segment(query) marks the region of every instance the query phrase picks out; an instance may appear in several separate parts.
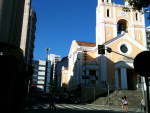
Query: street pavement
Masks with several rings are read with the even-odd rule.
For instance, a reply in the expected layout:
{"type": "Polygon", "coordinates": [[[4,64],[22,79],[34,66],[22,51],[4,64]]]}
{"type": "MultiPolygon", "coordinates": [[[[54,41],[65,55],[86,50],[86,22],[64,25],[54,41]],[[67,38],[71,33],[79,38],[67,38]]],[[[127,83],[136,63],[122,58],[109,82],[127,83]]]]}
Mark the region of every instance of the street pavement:
{"type": "MultiPolygon", "coordinates": [[[[48,108],[49,104],[45,103],[40,103],[42,104],[38,104],[34,106],[26,107],[25,109],[25,113],[51,113],[49,112],[58,113],[64,113],[68,112],[75,113],[81,113],[85,112],[90,113],[126,113],[126,112],[121,110],[121,106],[118,107],[114,106],[110,106],[110,107],[102,105],[85,104],[56,104],[57,109],[55,110],[49,110],[48,108]]],[[[139,111],[141,110],[138,108],[129,108],[128,113],[140,113],[144,113],[139,111]]]]}

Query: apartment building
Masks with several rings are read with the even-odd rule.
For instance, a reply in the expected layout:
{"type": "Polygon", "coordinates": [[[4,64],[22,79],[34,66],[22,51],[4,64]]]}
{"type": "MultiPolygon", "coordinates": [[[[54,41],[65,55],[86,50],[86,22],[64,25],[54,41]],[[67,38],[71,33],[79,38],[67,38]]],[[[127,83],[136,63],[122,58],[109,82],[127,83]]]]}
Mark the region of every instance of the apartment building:
{"type": "Polygon", "coordinates": [[[37,89],[46,93],[49,93],[50,76],[52,75],[50,75],[51,67],[51,63],[50,61],[40,60],[34,60],[33,63],[34,67],[34,71],[32,81],[33,79],[32,84],[37,87],[37,89]]]}
{"type": "Polygon", "coordinates": [[[20,48],[23,50],[24,60],[27,66],[28,65],[32,65],[33,56],[34,46],[35,34],[36,28],[36,24],[37,20],[36,13],[32,7],[31,9],[31,1],[33,0],[25,0],[24,14],[23,21],[22,31],[21,38],[20,48]]]}
{"type": "Polygon", "coordinates": [[[0,7],[0,38],[1,36],[0,41],[1,42],[5,43],[19,47],[20,46],[21,36],[22,26],[23,18],[24,6],[25,0],[15,0],[11,1],[7,0],[1,0],[0,3],[1,4],[0,7]]]}
{"type": "MultiPolygon", "coordinates": [[[[56,89],[58,94],[60,94],[60,92],[63,82],[62,80],[64,80],[63,72],[64,68],[62,67],[65,67],[65,70],[68,66],[68,57],[63,57],[60,62],[59,60],[56,65],[56,69],[55,76],[56,80],[55,78],[56,82],[55,80],[56,84],[56,89]]],[[[66,76],[67,76],[67,75],[66,74],[66,76]]]]}
{"type": "Polygon", "coordinates": [[[2,80],[6,81],[6,85],[5,86],[2,82],[0,85],[2,86],[1,89],[3,92],[1,96],[1,107],[0,112],[3,113],[8,113],[12,112],[17,113],[21,113],[23,112],[23,108],[25,104],[26,96],[27,92],[26,77],[24,74],[25,72],[24,65],[23,52],[20,48],[21,36],[22,26],[23,20],[24,8],[25,0],[0,0],[0,54],[0,75],[4,75],[6,76],[2,76],[1,79],[2,80]]]}

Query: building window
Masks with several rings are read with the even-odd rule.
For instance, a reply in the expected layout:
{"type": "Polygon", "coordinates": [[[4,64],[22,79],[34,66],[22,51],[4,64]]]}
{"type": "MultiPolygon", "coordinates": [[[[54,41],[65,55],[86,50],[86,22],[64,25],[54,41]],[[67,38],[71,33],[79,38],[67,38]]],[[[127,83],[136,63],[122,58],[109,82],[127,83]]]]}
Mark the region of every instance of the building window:
{"type": "Polygon", "coordinates": [[[111,34],[110,30],[109,32],[108,30],[108,36],[112,35],[111,34]]]}
{"type": "Polygon", "coordinates": [[[137,22],[138,20],[138,13],[135,13],[135,16],[137,22]]]}
{"type": "Polygon", "coordinates": [[[110,11],[111,10],[107,9],[107,17],[110,17],[110,11]]]}
{"type": "Polygon", "coordinates": [[[96,70],[89,70],[89,75],[95,75],[96,77],[96,70]]]}
{"type": "Polygon", "coordinates": [[[138,39],[140,39],[140,34],[138,34],[138,39]]]}
{"type": "Polygon", "coordinates": [[[104,0],[101,1],[104,2],[104,0]]]}
{"type": "Polygon", "coordinates": [[[109,1],[110,0],[107,0],[107,4],[109,1]]]}

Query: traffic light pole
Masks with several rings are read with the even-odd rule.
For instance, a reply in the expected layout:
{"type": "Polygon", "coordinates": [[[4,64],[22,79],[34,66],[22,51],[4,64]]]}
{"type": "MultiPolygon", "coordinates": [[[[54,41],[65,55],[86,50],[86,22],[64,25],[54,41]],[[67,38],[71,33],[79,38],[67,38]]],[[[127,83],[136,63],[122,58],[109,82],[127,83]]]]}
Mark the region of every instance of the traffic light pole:
{"type": "Polygon", "coordinates": [[[147,96],[147,103],[146,101],[147,105],[147,113],[150,113],[149,98],[149,83],[148,76],[145,77],[147,92],[146,94],[147,96]]]}
{"type": "Polygon", "coordinates": [[[108,53],[114,52],[115,53],[128,58],[134,60],[133,58],[127,56],[112,50],[110,47],[106,47],[106,49],[105,48],[105,45],[98,45],[98,54],[105,54],[105,49],[106,51],[107,50],[108,53]]]}
{"type": "Polygon", "coordinates": [[[108,53],[114,52],[115,53],[128,58],[134,60],[133,58],[127,56],[117,52],[112,50],[112,49],[108,47],[104,50],[107,50],[108,53]]]}

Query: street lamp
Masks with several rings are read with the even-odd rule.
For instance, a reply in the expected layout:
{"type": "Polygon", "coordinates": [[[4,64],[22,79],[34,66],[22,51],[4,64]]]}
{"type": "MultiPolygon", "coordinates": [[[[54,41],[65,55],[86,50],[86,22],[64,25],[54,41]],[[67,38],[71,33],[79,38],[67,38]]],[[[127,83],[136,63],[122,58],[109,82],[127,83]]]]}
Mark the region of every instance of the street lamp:
{"type": "Polygon", "coordinates": [[[46,52],[46,60],[45,73],[45,85],[44,89],[46,93],[47,85],[47,81],[48,73],[47,75],[48,71],[48,51],[51,49],[49,48],[45,48],[46,52]]]}
{"type": "Polygon", "coordinates": [[[51,49],[49,48],[45,48],[46,52],[46,60],[48,60],[48,51],[51,49]]]}

